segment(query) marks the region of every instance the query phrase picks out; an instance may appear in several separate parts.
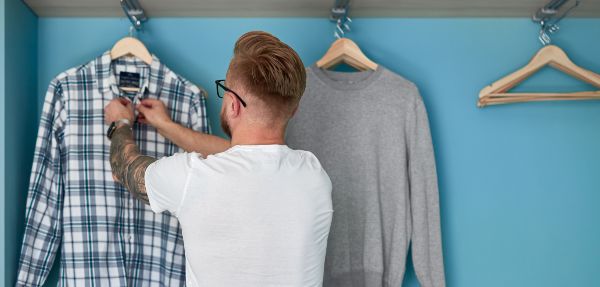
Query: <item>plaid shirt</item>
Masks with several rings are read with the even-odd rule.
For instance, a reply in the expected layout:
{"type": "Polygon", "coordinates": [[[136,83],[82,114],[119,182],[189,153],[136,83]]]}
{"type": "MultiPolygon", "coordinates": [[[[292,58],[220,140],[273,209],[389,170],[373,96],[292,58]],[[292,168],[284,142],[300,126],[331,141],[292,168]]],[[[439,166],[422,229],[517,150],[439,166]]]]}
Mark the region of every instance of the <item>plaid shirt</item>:
{"type": "MultiPolygon", "coordinates": [[[[131,196],[122,186],[113,181],[109,159],[110,141],[105,137],[106,128],[103,110],[110,100],[120,96],[129,97],[136,105],[142,97],[158,98],[165,103],[173,120],[193,129],[206,133],[210,132],[205,106],[204,91],[172,72],[155,57],[149,66],[132,57],[111,60],[110,53],[106,53],[88,63],[62,73],[51,82],[44,103],[37,140],[26,209],[26,223],[16,286],[41,286],[47,278],[59,247],[61,252],[59,286],[183,286],[185,282],[185,262],[182,236],[177,219],[167,213],[155,214],[147,205],[131,196]],[[120,91],[117,81],[121,72],[140,73],[141,92],[126,94],[120,91]]],[[[133,127],[135,137],[142,154],[158,158],[183,151],[159,134],[154,128],[136,123],[133,127]]]]}

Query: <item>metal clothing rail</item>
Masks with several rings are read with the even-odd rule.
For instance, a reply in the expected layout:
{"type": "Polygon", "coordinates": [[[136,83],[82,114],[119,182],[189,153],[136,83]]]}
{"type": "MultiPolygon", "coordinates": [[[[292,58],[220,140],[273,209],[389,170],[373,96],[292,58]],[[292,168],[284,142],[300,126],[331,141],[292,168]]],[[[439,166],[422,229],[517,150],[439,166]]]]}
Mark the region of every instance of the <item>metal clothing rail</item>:
{"type": "Polygon", "coordinates": [[[347,16],[349,8],[350,2],[350,0],[336,0],[332,9],[331,10],[331,17],[332,21],[337,21],[338,19],[342,19],[347,16]]]}
{"type": "Polygon", "coordinates": [[[581,0],[575,0],[574,5],[568,8],[560,15],[557,14],[561,9],[569,0],[551,0],[548,4],[536,11],[532,17],[533,21],[539,23],[541,26],[539,37],[540,42],[544,45],[547,45],[551,43],[550,35],[557,32],[559,29],[558,23],[564,18],[575,8],[580,4],[581,0]]]}
{"type": "Polygon", "coordinates": [[[147,21],[147,17],[145,13],[138,0],[120,0],[121,6],[124,12],[132,24],[132,27],[137,30],[141,30],[143,22],[147,21]]]}
{"type": "Polygon", "coordinates": [[[534,15],[533,19],[538,22],[542,21],[546,19],[554,17],[558,11],[565,3],[569,1],[570,0],[552,0],[546,5],[538,10],[534,15]]]}
{"type": "Polygon", "coordinates": [[[334,37],[339,38],[337,39],[344,37],[345,33],[351,30],[349,25],[352,21],[348,15],[350,7],[350,0],[335,0],[334,5],[331,10],[330,21],[337,23],[334,32],[334,37]]]}

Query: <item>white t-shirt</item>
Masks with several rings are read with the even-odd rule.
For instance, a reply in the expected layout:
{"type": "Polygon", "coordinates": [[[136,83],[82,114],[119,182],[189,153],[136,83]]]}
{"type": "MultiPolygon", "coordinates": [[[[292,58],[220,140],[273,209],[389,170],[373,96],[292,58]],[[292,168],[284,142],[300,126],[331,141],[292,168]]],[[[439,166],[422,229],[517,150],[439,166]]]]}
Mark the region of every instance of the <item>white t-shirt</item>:
{"type": "Polygon", "coordinates": [[[186,259],[186,281],[188,287],[213,287],[322,286],[327,240],[332,219],[331,182],[317,158],[310,152],[291,149],[284,145],[248,145],[235,146],[224,152],[203,158],[195,153],[181,153],[158,160],[149,166],[145,175],[146,188],[152,210],[156,212],[168,211],[179,219],[182,230],[186,259]]]}

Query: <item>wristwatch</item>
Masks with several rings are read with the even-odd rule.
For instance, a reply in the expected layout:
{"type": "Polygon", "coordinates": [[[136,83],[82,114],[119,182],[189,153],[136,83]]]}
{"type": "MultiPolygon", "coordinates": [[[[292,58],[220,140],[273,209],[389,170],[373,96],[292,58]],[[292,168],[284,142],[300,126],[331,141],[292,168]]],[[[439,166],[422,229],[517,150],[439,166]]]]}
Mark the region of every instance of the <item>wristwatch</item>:
{"type": "Polygon", "coordinates": [[[111,123],[107,131],[107,135],[108,139],[111,139],[113,134],[117,128],[117,125],[121,124],[130,125],[131,125],[130,121],[127,119],[121,119],[111,123]]]}

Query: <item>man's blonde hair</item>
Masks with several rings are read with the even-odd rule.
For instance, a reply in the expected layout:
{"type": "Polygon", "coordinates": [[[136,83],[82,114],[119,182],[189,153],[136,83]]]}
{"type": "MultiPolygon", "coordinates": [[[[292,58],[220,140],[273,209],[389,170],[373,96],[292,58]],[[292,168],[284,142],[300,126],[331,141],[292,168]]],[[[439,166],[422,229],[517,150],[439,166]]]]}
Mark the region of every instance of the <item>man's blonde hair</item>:
{"type": "Polygon", "coordinates": [[[241,36],[237,41],[234,48],[234,55],[231,63],[230,70],[249,92],[265,103],[274,116],[281,116],[289,118],[304,92],[306,84],[306,73],[304,65],[299,56],[293,49],[273,35],[260,31],[252,31],[241,36]]]}

